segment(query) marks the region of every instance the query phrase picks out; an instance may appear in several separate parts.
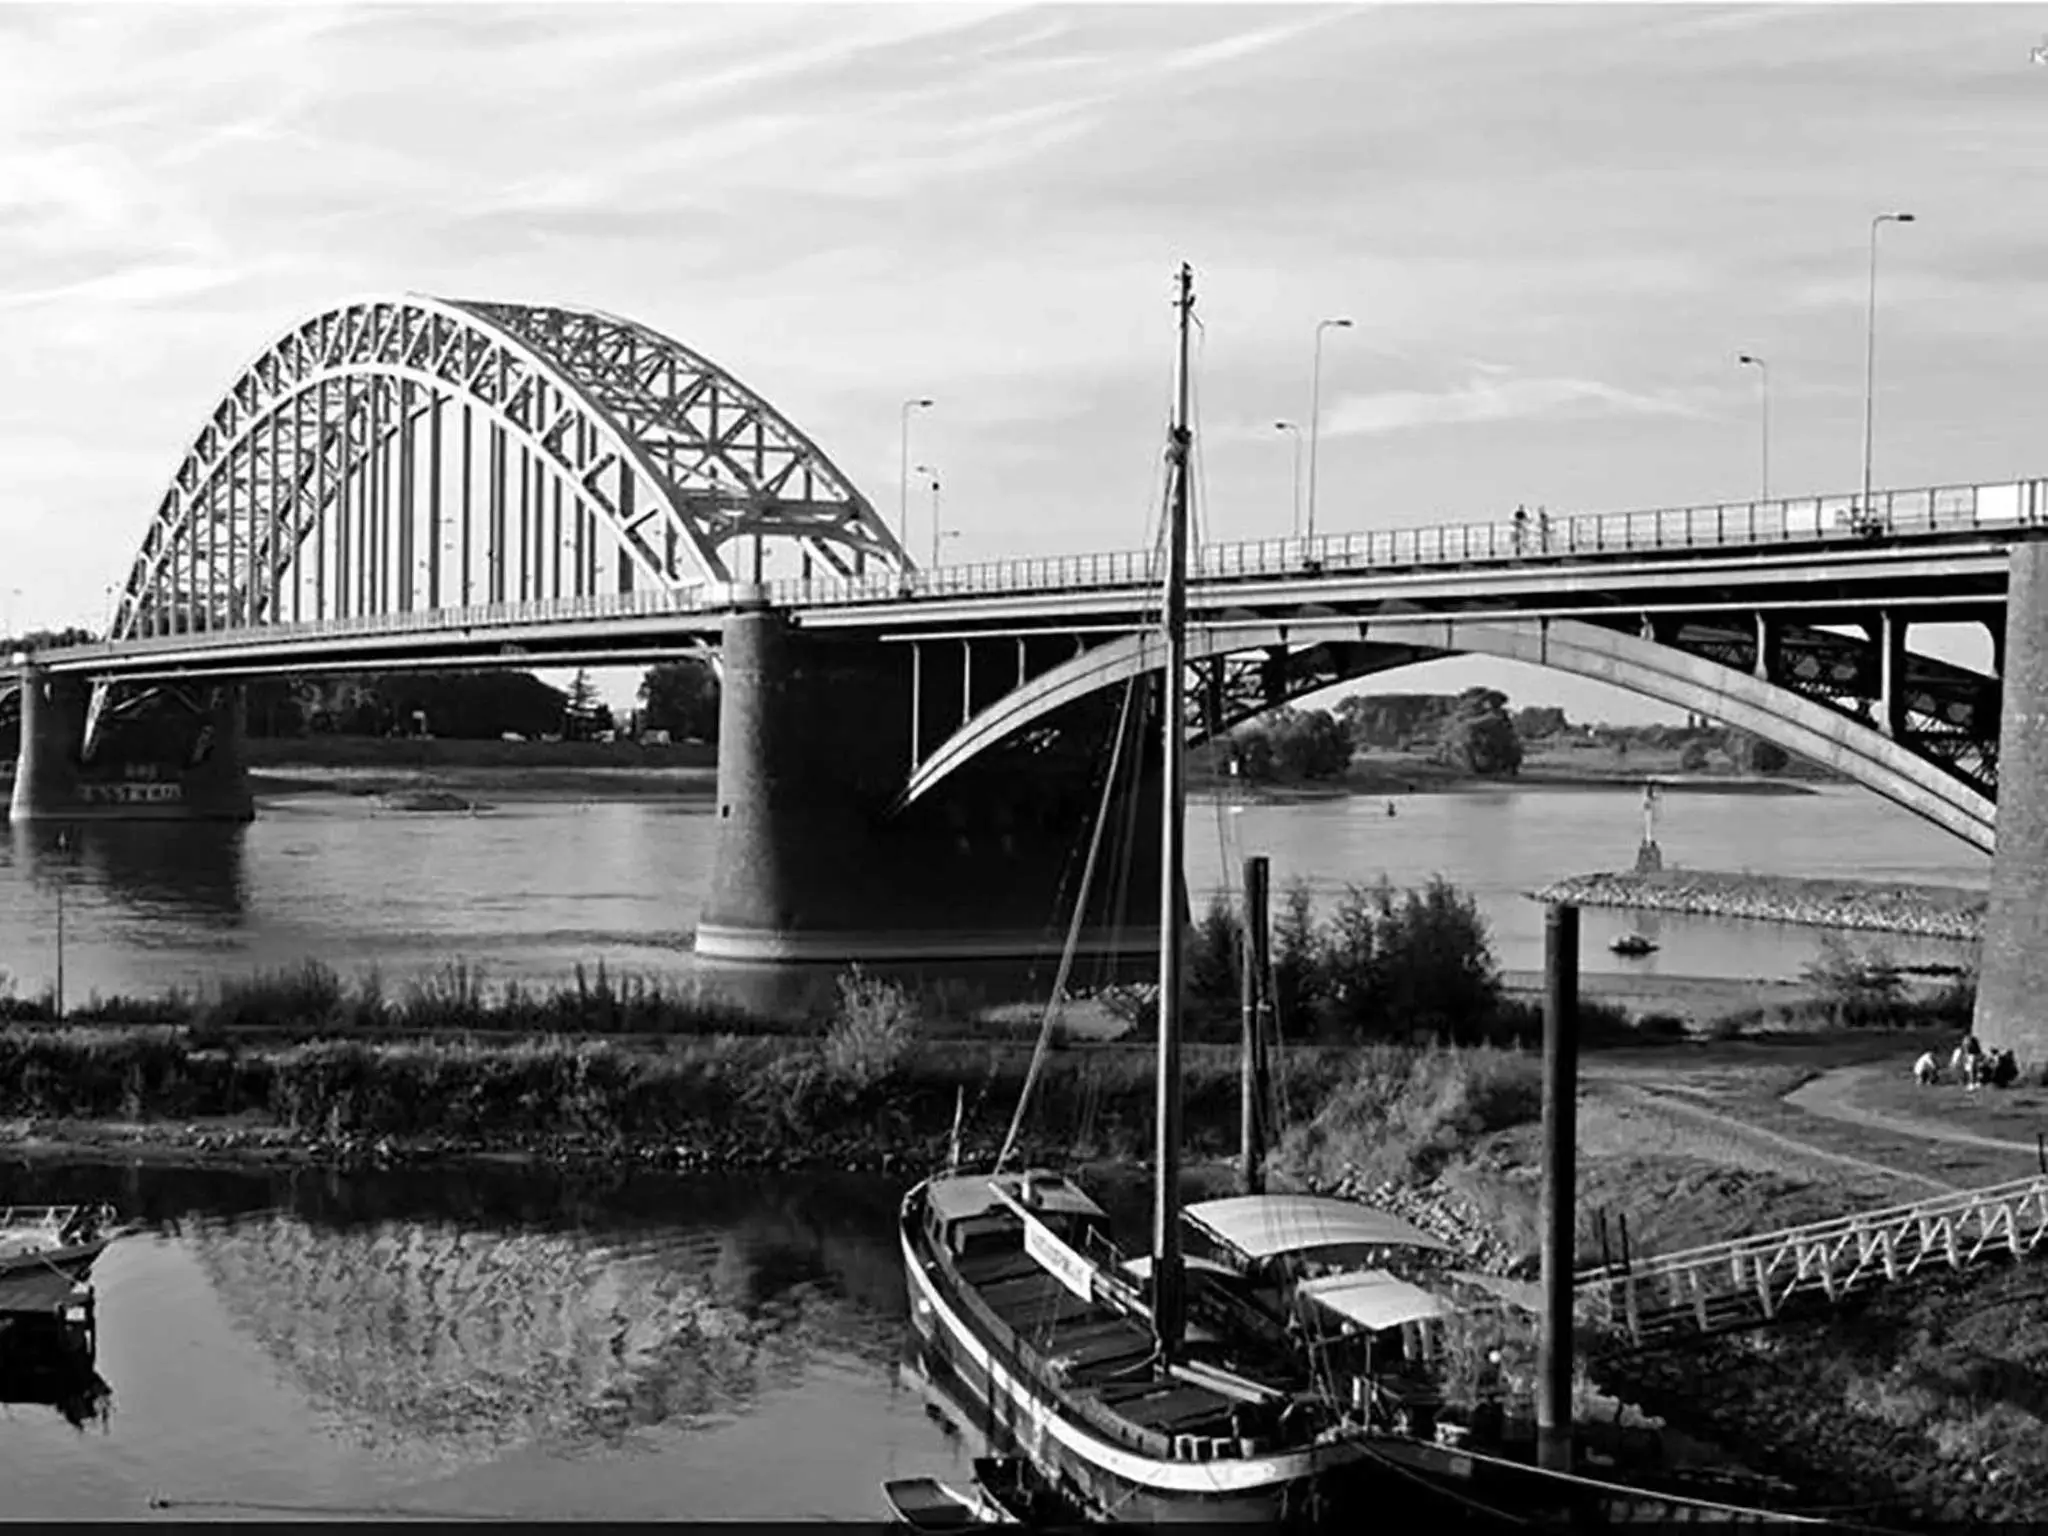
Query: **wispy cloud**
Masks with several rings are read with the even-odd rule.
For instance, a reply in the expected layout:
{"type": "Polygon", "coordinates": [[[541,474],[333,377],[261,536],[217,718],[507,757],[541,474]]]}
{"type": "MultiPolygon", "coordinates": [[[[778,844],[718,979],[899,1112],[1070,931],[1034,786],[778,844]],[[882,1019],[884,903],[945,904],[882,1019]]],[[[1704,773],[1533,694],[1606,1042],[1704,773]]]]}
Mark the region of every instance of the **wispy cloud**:
{"type": "Polygon", "coordinates": [[[1531,499],[1581,507],[1665,504],[1748,490],[1757,402],[1736,351],[1772,357],[1774,483],[1838,489],[1857,473],[1868,217],[1910,207],[1920,223],[1884,247],[1878,477],[1920,483],[2039,467],[2036,332],[2048,319],[2036,258],[2048,247],[2048,74],[2028,61],[2040,24],[2008,6],[660,6],[0,6],[0,442],[18,493],[0,526],[0,563],[33,569],[48,618],[97,610],[103,554],[130,545],[194,429],[243,363],[286,326],[347,294],[406,289],[588,303],[652,323],[728,365],[799,421],[881,503],[894,500],[897,401],[932,394],[915,451],[941,466],[966,557],[1133,543],[1152,509],[1170,344],[1167,277],[1182,257],[1198,267],[1208,510],[1221,536],[1269,533],[1289,516],[1290,450],[1270,421],[1305,417],[1316,319],[1354,319],[1325,349],[1319,497],[1331,526],[1368,526],[1531,499]],[[94,451],[116,410],[122,452],[94,451]]]}
{"type": "Polygon", "coordinates": [[[1593,380],[1561,377],[1502,377],[1497,370],[1479,370],[1463,384],[1439,391],[1410,390],[1348,395],[1330,405],[1321,430],[1329,436],[1384,434],[1415,429],[1556,416],[1649,416],[1692,417],[1701,414],[1695,407],[1676,399],[1641,394],[1593,380]]]}

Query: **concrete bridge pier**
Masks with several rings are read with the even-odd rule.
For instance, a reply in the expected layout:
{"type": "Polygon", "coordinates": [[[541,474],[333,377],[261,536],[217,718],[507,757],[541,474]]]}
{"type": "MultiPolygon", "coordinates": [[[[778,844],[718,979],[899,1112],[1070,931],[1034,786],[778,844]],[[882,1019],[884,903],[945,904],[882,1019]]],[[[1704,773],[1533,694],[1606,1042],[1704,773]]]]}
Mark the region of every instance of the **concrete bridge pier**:
{"type": "Polygon", "coordinates": [[[2012,544],[2005,628],[2000,664],[2001,712],[1998,755],[1996,833],[1990,893],[1981,946],[1974,1029],[1988,1050],[2011,1048],[2024,1067],[2048,1065],[2048,541],[2028,540],[2012,544]]]}
{"type": "MultiPolygon", "coordinates": [[[[1096,811],[1114,710],[1094,707],[1062,723],[1059,740],[1034,752],[990,751],[912,806],[894,809],[911,769],[913,709],[932,719],[921,740],[933,743],[945,688],[930,657],[920,670],[908,646],[800,630],[783,615],[766,609],[732,615],[725,625],[713,876],[697,929],[697,952],[711,962],[830,964],[1051,960],[1061,949],[1096,811]]],[[[1157,943],[1157,877],[1115,878],[1126,852],[1135,871],[1156,870],[1159,802],[1156,753],[1128,745],[1146,771],[1135,808],[1113,818],[1112,831],[1130,829],[1120,848],[1106,846],[1083,934],[1084,952],[1142,955],[1157,943]]],[[[968,663],[962,659],[949,707],[957,712],[968,663]]]]}
{"type": "Polygon", "coordinates": [[[220,687],[194,711],[163,707],[152,713],[113,722],[91,764],[80,760],[91,685],[83,679],[31,667],[23,674],[20,698],[20,738],[9,804],[9,821],[252,820],[255,808],[243,758],[244,702],[240,686],[220,687]]]}

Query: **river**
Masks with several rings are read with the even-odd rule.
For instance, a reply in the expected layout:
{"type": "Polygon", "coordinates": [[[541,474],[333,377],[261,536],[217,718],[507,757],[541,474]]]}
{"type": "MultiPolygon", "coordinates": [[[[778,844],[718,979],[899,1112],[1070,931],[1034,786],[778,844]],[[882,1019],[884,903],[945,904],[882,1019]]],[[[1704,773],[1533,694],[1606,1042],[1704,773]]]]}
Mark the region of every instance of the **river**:
{"type": "Polygon", "coordinates": [[[899,1381],[903,1292],[892,1222],[899,1188],[875,1179],[724,1180],[638,1175],[597,1184],[514,1170],[420,1174],[0,1166],[0,1201],[109,1199],[143,1228],[112,1246],[94,1271],[99,1306],[98,1381],[67,1416],[0,1374],[0,1482],[9,1519],[147,1519],[152,1498],[197,1519],[367,1513],[574,1519],[879,1518],[881,1479],[928,1474],[967,1481],[969,1452],[931,1419],[919,1391],[899,1381]]]}
{"type": "MultiPolygon", "coordinates": [[[[462,958],[496,979],[550,979],[599,961],[630,972],[678,976],[693,967],[687,941],[705,885],[714,826],[708,796],[581,800],[506,797],[480,814],[396,810],[376,797],[327,792],[268,796],[249,827],[118,824],[70,828],[18,827],[0,841],[0,966],[26,995],[54,980],[61,899],[67,996],[150,993],[320,957],[348,975],[373,969],[389,984],[462,958]]],[[[1562,875],[1631,866],[1642,821],[1635,792],[1591,787],[1475,790],[1383,800],[1363,796],[1281,804],[1198,803],[1189,814],[1190,885],[1207,893],[1247,851],[1269,854],[1278,884],[1301,878],[1326,900],[1352,881],[1417,885],[1439,872],[1477,898],[1506,970],[1541,968],[1542,910],[1522,894],[1562,875]]],[[[1764,873],[1984,885],[1989,861],[1962,843],[1857,787],[1828,786],[1811,795],[1668,794],[1660,809],[1659,840],[1670,865],[1764,873]]],[[[1817,931],[1790,925],[1594,910],[1583,919],[1590,969],[1627,965],[1633,974],[1752,979],[1794,978],[1817,951],[1817,931]],[[1607,960],[1607,941],[1631,929],[1653,934],[1661,949],[1640,961],[1607,960]]],[[[1957,961],[1963,945],[1885,936],[1884,944],[1900,961],[1957,961]]]]}

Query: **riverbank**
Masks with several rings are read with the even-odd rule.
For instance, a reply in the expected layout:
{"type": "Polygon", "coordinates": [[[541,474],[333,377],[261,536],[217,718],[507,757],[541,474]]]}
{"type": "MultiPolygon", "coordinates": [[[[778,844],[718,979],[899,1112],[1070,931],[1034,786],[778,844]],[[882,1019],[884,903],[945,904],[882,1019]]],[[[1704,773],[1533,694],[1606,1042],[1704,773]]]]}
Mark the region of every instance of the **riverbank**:
{"type": "MultiPolygon", "coordinates": [[[[176,1153],[254,1162],[431,1163],[473,1159],[649,1164],[684,1170],[840,1168],[880,1171],[931,1167],[946,1154],[957,1111],[967,1155],[992,1156],[1021,1094],[1032,1054],[1029,1042],[921,1041],[881,1005],[813,1034],[586,1041],[331,1038],[286,1045],[214,1038],[183,1028],[8,1027],[0,1030],[0,1146],[17,1155],[167,1156],[176,1153]]],[[[1154,1063],[1148,1051],[1080,1047],[1052,1052],[1037,1087],[1025,1155],[1140,1159],[1150,1150],[1154,1063]]],[[[1236,1048],[1187,1046],[1186,1121],[1191,1156],[1227,1154],[1238,1131],[1236,1048]]],[[[1462,1106],[1457,1086],[1472,1061],[1510,1060],[1505,1054],[1403,1052],[1401,1081],[1443,1098],[1423,1115],[1429,1136],[1462,1106]]],[[[1286,1062],[1287,1091],[1299,1114],[1315,1115],[1352,1076],[1361,1052],[1300,1048],[1286,1062]]]]}
{"type": "MultiPolygon", "coordinates": [[[[244,755],[258,795],[333,793],[401,796],[439,790],[475,800],[482,810],[494,799],[574,798],[615,799],[711,794],[715,785],[716,743],[561,742],[321,736],[249,739],[244,755]]],[[[1785,796],[1810,795],[1819,775],[1761,776],[1725,771],[1682,771],[1676,753],[1640,749],[1632,755],[1584,745],[1568,748],[1532,747],[1517,776],[1496,779],[1466,772],[1422,754],[1369,750],[1357,753],[1345,773],[1334,779],[1251,785],[1215,771],[1205,756],[1191,766],[1191,790],[1209,796],[1251,797],[1274,803],[1358,796],[1390,798],[1504,789],[1639,791],[1646,780],[1655,780],[1664,793],[1785,796]]]]}
{"type": "Polygon", "coordinates": [[[1654,872],[1601,872],[1569,877],[1528,893],[1536,901],[1768,921],[1831,928],[1887,932],[1971,942],[1979,941],[1988,896],[1980,889],[1942,885],[1828,879],[1677,869],[1654,872]]]}
{"type": "Polygon", "coordinates": [[[1330,782],[1329,793],[1398,796],[1405,794],[1451,793],[1490,789],[1607,789],[1640,792],[1645,781],[1655,781],[1662,793],[1737,795],[1800,796],[1815,794],[1813,783],[1832,781],[1816,774],[1768,776],[1715,770],[1688,771],[1680,768],[1678,752],[1640,750],[1629,754],[1594,746],[1554,747],[1540,745],[1528,749],[1517,773],[1509,777],[1490,777],[1469,773],[1421,754],[1371,749],[1357,752],[1343,777],[1330,782]]]}

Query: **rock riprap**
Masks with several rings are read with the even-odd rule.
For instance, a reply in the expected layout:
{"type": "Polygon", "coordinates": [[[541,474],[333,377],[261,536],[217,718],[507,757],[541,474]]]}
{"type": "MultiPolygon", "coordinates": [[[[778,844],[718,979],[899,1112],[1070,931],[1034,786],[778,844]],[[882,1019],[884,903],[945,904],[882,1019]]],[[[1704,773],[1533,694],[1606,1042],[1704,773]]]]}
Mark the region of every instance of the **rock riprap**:
{"type": "Polygon", "coordinates": [[[1593,907],[1623,908],[1905,934],[1934,938],[1973,941],[1979,940],[1987,898],[1985,891],[1953,886],[1823,879],[1690,870],[1668,870],[1650,873],[1604,872],[1569,877],[1527,894],[1539,901],[1593,907]]]}

